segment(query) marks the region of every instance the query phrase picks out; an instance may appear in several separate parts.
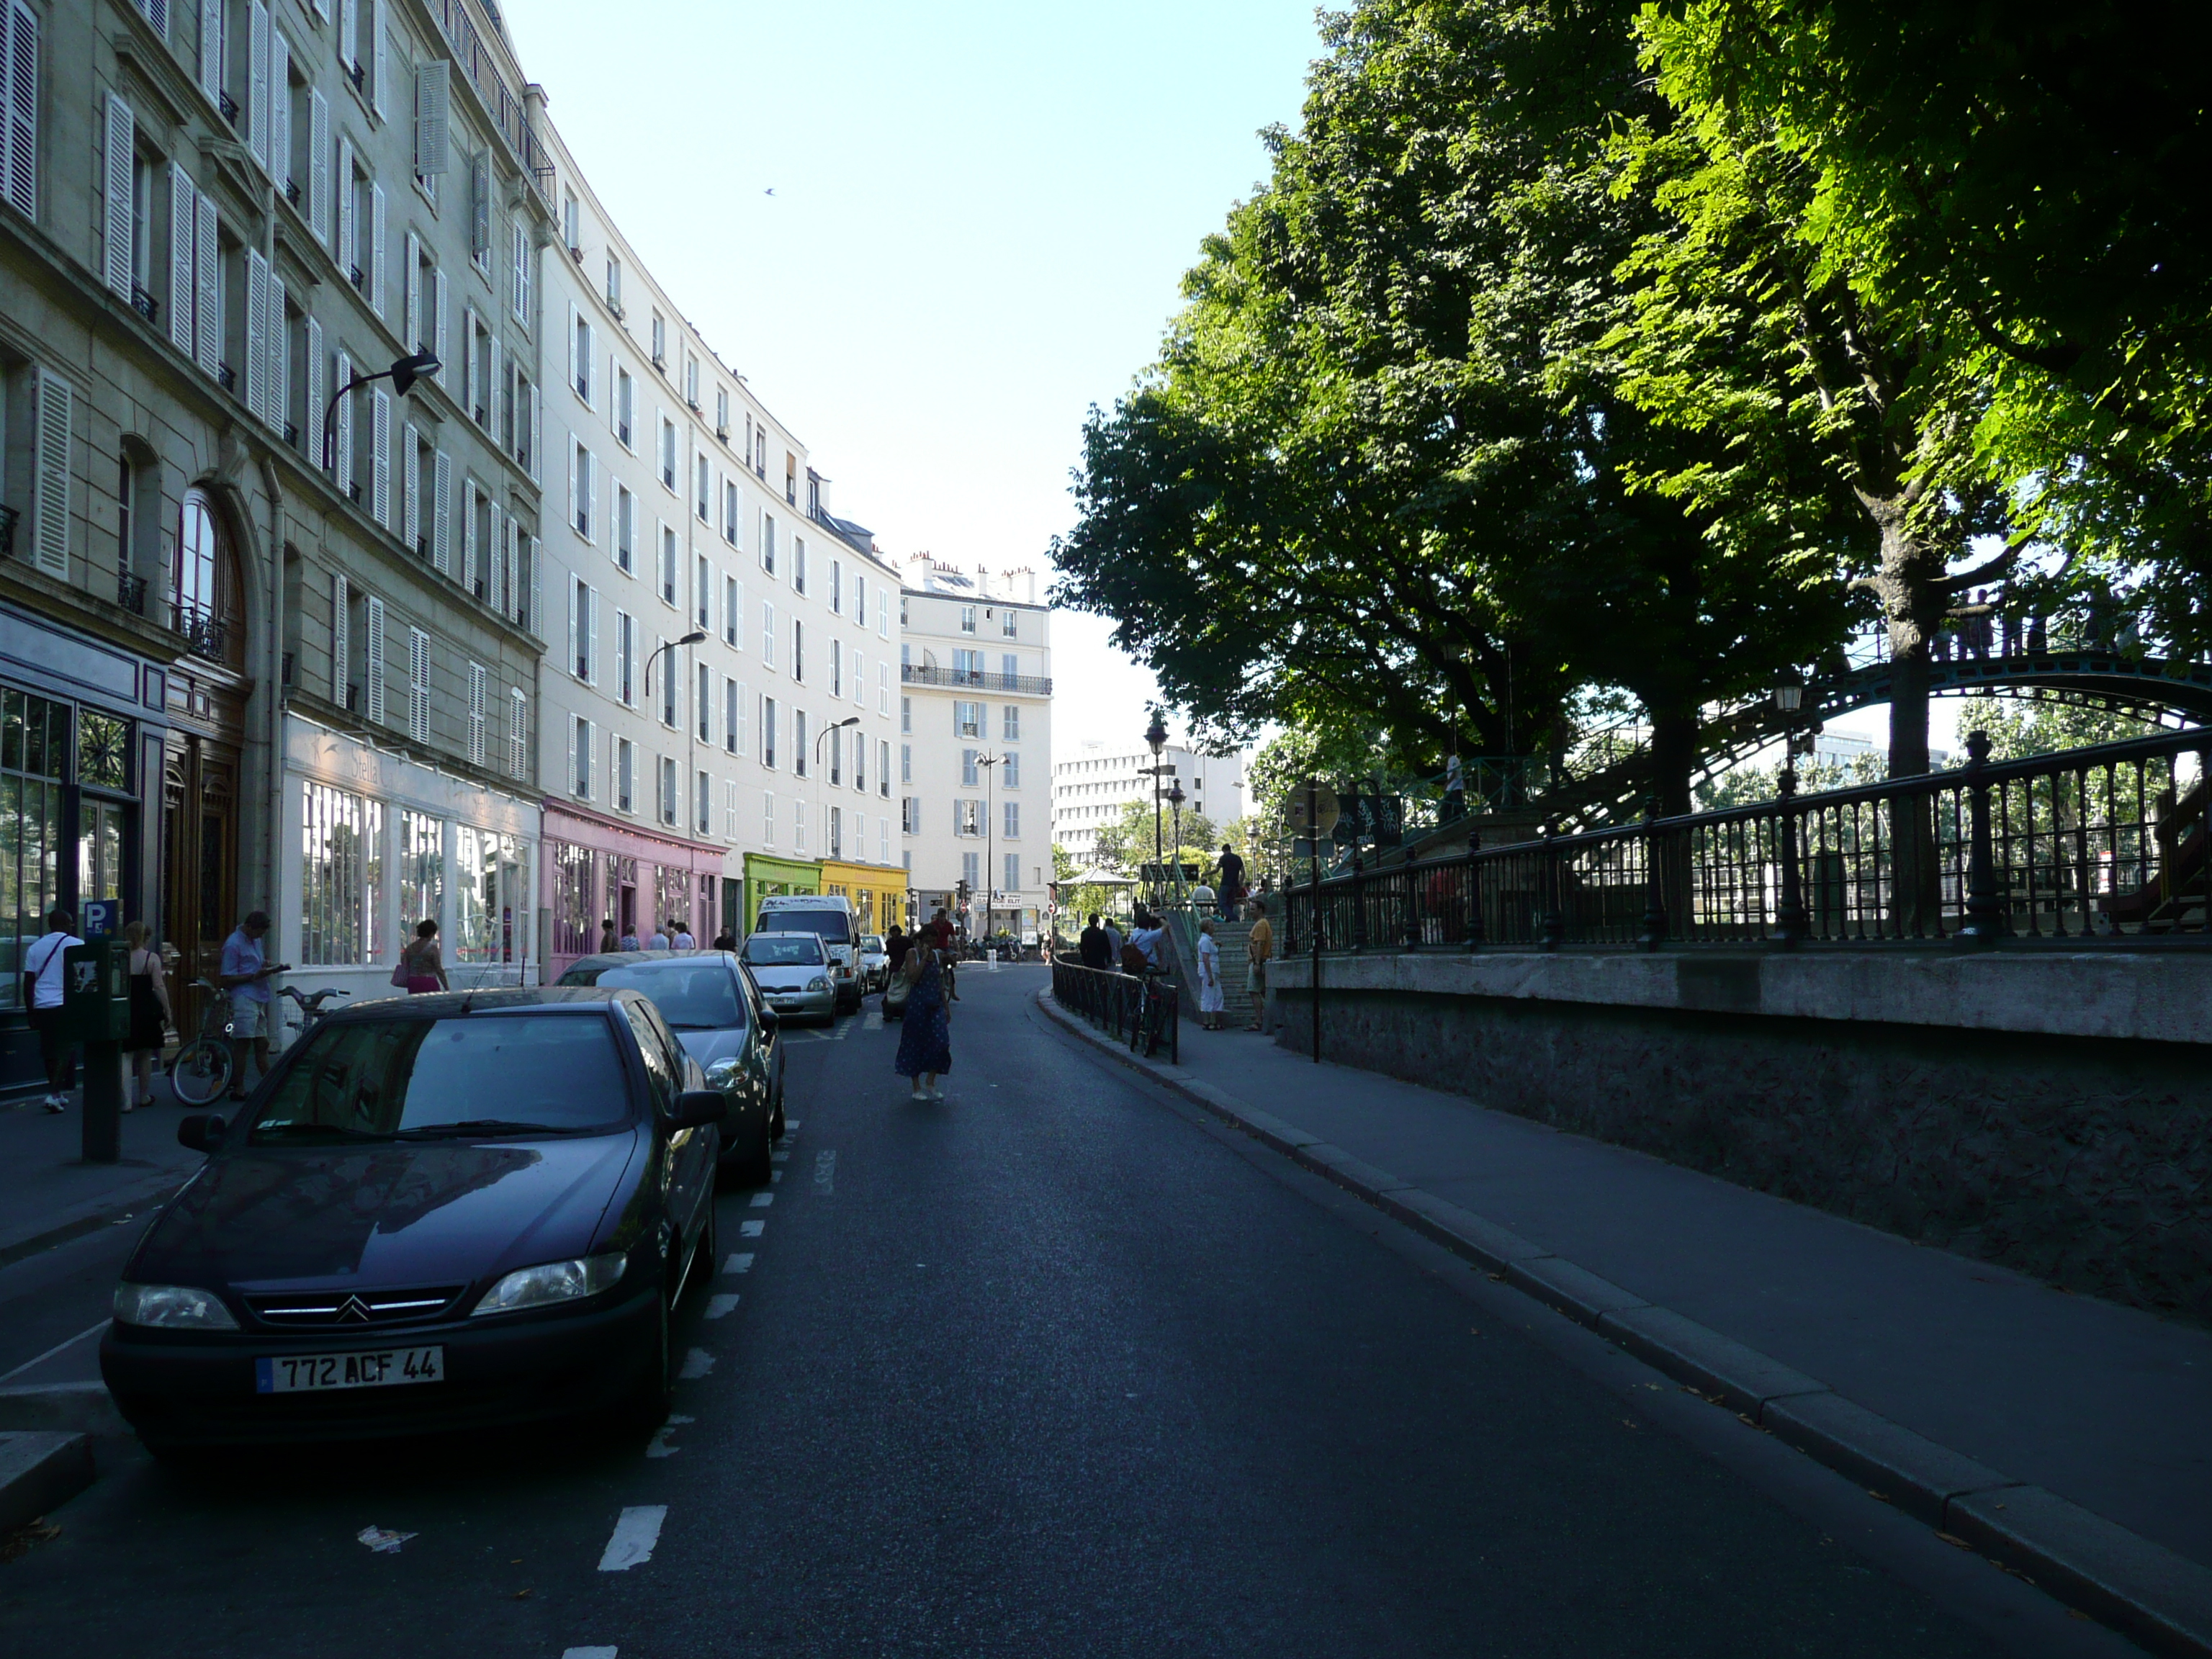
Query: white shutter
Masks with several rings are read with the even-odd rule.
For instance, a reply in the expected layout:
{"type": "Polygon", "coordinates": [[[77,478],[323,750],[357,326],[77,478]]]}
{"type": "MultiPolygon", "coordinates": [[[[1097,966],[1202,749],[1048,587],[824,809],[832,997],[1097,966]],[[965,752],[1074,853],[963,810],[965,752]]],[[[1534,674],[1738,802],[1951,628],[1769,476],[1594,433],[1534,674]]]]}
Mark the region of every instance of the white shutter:
{"type": "Polygon", "coordinates": [[[131,298],[133,285],[133,172],[135,121],[130,105],[111,92],[106,98],[105,129],[104,205],[104,277],[108,289],[127,301],[131,298]]]}
{"type": "Polygon", "coordinates": [[[517,779],[526,778],[529,771],[528,745],[529,713],[527,696],[521,687],[516,686],[510,692],[508,772],[517,779]]]}
{"type": "Polygon", "coordinates": [[[357,259],[358,249],[353,180],[353,149],[350,140],[341,136],[337,139],[332,184],[336,199],[336,243],[334,251],[341,272],[349,280],[357,259]]]}
{"type": "Polygon", "coordinates": [[[21,0],[8,0],[0,14],[0,88],[4,88],[4,109],[0,109],[0,191],[26,218],[37,219],[39,18],[21,0]]]}
{"type": "Polygon", "coordinates": [[[478,568],[475,507],[478,491],[472,483],[465,482],[460,493],[460,507],[462,521],[462,560],[459,579],[463,586],[473,592],[478,568]]]}
{"type": "Polygon", "coordinates": [[[362,712],[371,723],[383,724],[386,714],[385,608],[381,599],[372,596],[366,600],[366,627],[364,687],[362,712]]]}
{"type": "Polygon", "coordinates": [[[353,459],[353,394],[345,391],[352,378],[350,358],[341,351],[335,357],[333,396],[337,398],[333,475],[341,492],[349,494],[354,479],[353,459]]]}
{"type": "Polygon", "coordinates": [[[527,390],[527,421],[528,474],[533,484],[543,485],[541,443],[542,424],[542,394],[539,387],[533,382],[527,390]]]}
{"type": "Polygon", "coordinates": [[[265,171],[270,168],[271,155],[269,141],[270,90],[270,11],[262,0],[249,0],[248,16],[249,24],[247,98],[248,142],[252,152],[265,171]]]}
{"type": "Polygon", "coordinates": [[[486,414],[484,428],[496,443],[506,443],[512,435],[501,432],[501,352],[499,339],[495,332],[487,340],[487,385],[483,390],[483,399],[486,414]]]}
{"type": "Polygon", "coordinates": [[[505,526],[502,510],[495,501],[488,500],[489,541],[483,551],[482,598],[495,610],[504,612],[507,605],[501,586],[504,577],[505,526]]]}
{"type": "Polygon", "coordinates": [[[578,308],[572,303],[568,308],[568,380],[572,391],[579,386],[580,337],[580,334],[578,308]]]}
{"type": "Polygon", "coordinates": [[[422,340],[422,298],[420,277],[420,239],[412,230],[404,233],[402,279],[403,343],[410,353],[419,349],[422,340]]]}
{"type": "Polygon", "coordinates": [[[446,273],[441,269],[434,270],[432,282],[433,323],[432,352],[440,361],[440,367],[435,377],[441,385],[447,384],[446,371],[448,326],[448,285],[446,273]]]}
{"type": "Polygon", "coordinates": [[[388,52],[386,16],[386,0],[374,0],[370,21],[374,34],[371,54],[373,85],[372,91],[373,108],[380,118],[386,115],[386,85],[388,75],[388,52]]]}
{"type": "Polygon", "coordinates": [[[471,246],[472,256],[482,261],[489,271],[491,236],[491,186],[490,156],[489,149],[476,154],[471,160],[471,246]]]}
{"type": "Polygon", "coordinates": [[[417,429],[411,422],[403,423],[398,464],[400,471],[401,495],[401,538],[410,554],[418,552],[421,535],[419,464],[420,442],[417,429]]]}
{"type": "Polygon", "coordinates": [[[580,501],[579,489],[584,481],[580,475],[579,465],[580,451],[573,446],[569,449],[568,477],[568,524],[571,529],[576,529],[579,522],[580,501]]]}
{"type": "Polygon", "coordinates": [[[337,41],[340,63],[349,69],[358,63],[356,0],[337,0],[337,41]]]}
{"type": "Polygon", "coordinates": [[[475,362],[476,315],[472,307],[465,306],[461,334],[461,363],[460,400],[465,414],[473,419],[476,406],[475,362]]]}
{"type": "Polygon", "coordinates": [[[290,58],[289,45],[282,31],[271,26],[269,34],[269,168],[281,194],[291,179],[291,112],[289,75],[290,58]]]}
{"type": "Polygon", "coordinates": [[[196,202],[194,260],[196,315],[196,356],[202,371],[215,376],[221,368],[222,323],[217,209],[212,198],[202,193],[196,202]]]}
{"type": "Polygon", "coordinates": [[[332,218],[331,211],[331,168],[330,113],[327,100],[319,88],[309,88],[309,149],[307,191],[308,221],[313,234],[328,247],[332,241],[332,218]]]}
{"type": "Polygon", "coordinates": [[[529,613],[526,626],[533,635],[542,636],[542,581],[543,556],[541,538],[534,535],[528,538],[529,577],[529,613]]]}
{"type": "Polygon", "coordinates": [[[483,665],[471,662],[468,665],[468,718],[467,743],[468,758],[473,765],[483,766],[486,751],[487,672],[483,665]]]}
{"type": "Polygon", "coordinates": [[[38,371],[35,410],[36,435],[34,500],[33,560],[39,570],[64,580],[69,575],[69,497],[74,393],[69,383],[44,368],[38,371]]]}
{"type": "Polygon", "coordinates": [[[386,199],[380,184],[372,183],[370,186],[370,210],[369,264],[368,292],[370,306],[380,319],[386,314],[386,199]]]}
{"type": "Polygon", "coordinates": [[[245,312],[246,339],[243,393],[246,406],[258,416],[265,418],[267,398],[267,293],[270,269],[258,250],[248,249],[245,264],[246,287],[245,312]]]}
{"type": "Polygon", "coordinates": [[[343,573],[335,573],[332,577],[332,611],[330,675],[331,699],[338,707],[347,706],[350,658],[349,628],[349,580],[343,573]]]}
{"type": "Polygon", "coordinates": [[[325,377],[326,360],[322,327],[317,319],[309,315],[304,321],[303,332],[305,398],[303,402],[302,441],[318,469],[327,467],[328,459],[323,448],[327,391],[325,377]]]}
{"type": "Polygon", "coordinates": [[[567,672],[573,676],[577,664],[580,641],[580,630],[586,620],[580,612],[578,599],[579,589],[572,581],[568,586],[568,651],[564,665],[567,672]]]}
{"type": "MultiPolygon", "coordinates": [[[[563,721],[566,731],[567,768],[560,787],[565,792],[572,792],[581,798],[589,799],[589,787],[579,787],[586,781],[578,776],[577,758],[577,724],[573,719],[563,721]]],[[[589,732],[587,723],[585,729],[586,743],[586,755],[589,757],[589,732]]]]}
{"type": "Polygon", "coordinates": [[[748,718],[750,714],[748,686],[744,681],[739,681],[738,699],[737,751],[740,756],[747,756],[750,754],[748,718]]]}
{"type": "Polygon", "coordinates": [[[289,403],[289,330],[286,307],[288,291],[284,282],[271,270],[268,279],[268,350],[269,395],[266,421],[281,435],[287,428],[289,403]]]}
{"type": "Polygon", "coordinates": [[[440,58],[418,64],[416,73],[414,145],[414,171],[427,179],[441,175],[449,171],[450,62],[440,58]]]}
{"type": "Polygon", "coordinates": [[[528,278],[526,264],[526,252],[529,239],[526,226],[519,221],[511,226],[511,307],[517,319],[526,320],[528,314],[527,302],[528,278]]]}
{"type": "Polygon", "coordinates": [[[224,0],[199,0],[200,50],[198,68],[199,83],[211,100],[219,100],[222,90],[224,0]]]}
{"type": "Polygon", "coordinates": [[[391,523],[391,453],[392,401],[388,392],[380,386],[372,392],[370,512],[377,523],[388,528],[391,523]]]}
{"type": "Polygon", "coordinates": [[[441,574],[451,574],[451,538],[452,478],[450,457],[441,450],[434,456],[434,469],[431,535],[433,542],[433,562],[441,574]]]}
{"type": "Polygon", "coordinates": [[[429,724],[428,692],[429,668],[429,642],[428,634],[422,629],[410,627],[409,682],[409,731],[410,738],[418,742],[428,741],[429,724]]]}
{"type": "Polygon", "coordinates": [[[586,664],[588,670],[586,682],[595,686],[600,682],[600,662],[599,643],[600,611],[599,594],[596,587],[588,589],[588,607],[586,664]]]}
{"type": "Polygon", "coordinates": [[[189,356],[196,353],[193,251],[195,247],[198,191],[186,172],[173,161],[168,167],[170,204],[170,246],[168,309],[170,338],[177,349],[189,356]]]}

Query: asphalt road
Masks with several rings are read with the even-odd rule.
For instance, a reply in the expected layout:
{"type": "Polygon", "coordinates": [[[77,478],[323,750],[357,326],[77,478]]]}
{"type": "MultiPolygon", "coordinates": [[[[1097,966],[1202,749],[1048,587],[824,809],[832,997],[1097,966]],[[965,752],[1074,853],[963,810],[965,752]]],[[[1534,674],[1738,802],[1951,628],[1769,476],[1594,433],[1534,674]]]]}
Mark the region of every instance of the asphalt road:
{"type": "MultiPolygon", "coordinates": [[[[111,1447],[102,1480],[58,1516],[63,1530],[0,1569],[0,1648],[13,1655],[261,1655],[653,1659],[706,1655],[1980,1656],[2133,1651],[1527,1301],[1251,1142],[1158,1095],[1049,1026],[1030,1004],[1043,979],[1036,969],[964,974],[945,1104],[915,1105],[890,1069],[899,1030],[873,1016],[792,1036],[787,1113],[795,1124],[773,1188],[722,1195],[723,1272],[690,1315],[691,1369],[672,1424],[649,1448],[552,1431],[501,1442],[307,1451],[185,1477],[111,1447]],[[358,1541],[369,1527],[411,1534],[390,1553],[358,1541]]],[[[82,1300],[87,1263],[53,1291],[82,1300]]]]}

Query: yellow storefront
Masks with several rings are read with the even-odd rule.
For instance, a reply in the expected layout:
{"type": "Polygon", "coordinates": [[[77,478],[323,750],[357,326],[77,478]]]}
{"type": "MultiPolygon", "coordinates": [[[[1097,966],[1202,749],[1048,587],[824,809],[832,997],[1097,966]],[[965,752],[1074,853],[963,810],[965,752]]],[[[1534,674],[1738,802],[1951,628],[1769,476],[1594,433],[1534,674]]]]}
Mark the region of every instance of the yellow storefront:
{"type": "Polygon", "coordinates": [[[894,922],[905,925],[906,872],[902,868],[824,859],[819,865],[822,893],[846,896],[853,905],[860,933],[885,933],[894,922]]]}

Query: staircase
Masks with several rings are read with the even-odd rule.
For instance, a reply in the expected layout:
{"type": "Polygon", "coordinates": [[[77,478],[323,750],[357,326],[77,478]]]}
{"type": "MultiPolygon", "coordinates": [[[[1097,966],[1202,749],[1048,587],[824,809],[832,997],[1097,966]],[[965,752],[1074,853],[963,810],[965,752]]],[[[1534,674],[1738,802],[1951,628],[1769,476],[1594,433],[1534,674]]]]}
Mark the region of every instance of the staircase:
{"type": "MultiPolygon", "coordinates": [[[[1225,922],[1216,919],[1214,937],[1219,948],[1224,1003],[1224,1024],[1240,1030],[1252,1022],[1255,1004],[1248,985],[1248,942],[1251,924],[1248,922],[1225,922]]],[[[1194,1016],[1196,992],[1194,978],[1190,1012],[1194,1016]]]]}

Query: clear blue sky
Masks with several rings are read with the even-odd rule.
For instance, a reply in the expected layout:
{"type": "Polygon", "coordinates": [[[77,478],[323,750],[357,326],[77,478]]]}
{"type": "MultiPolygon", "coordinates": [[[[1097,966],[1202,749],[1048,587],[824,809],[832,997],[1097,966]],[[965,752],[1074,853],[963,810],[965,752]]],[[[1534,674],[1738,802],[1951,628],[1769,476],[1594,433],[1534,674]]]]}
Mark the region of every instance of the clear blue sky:
{"type": "MultiPolygon", "coordinates": [[[[1087,406],[1109,404],[1152,356],[1200,241],[1267,172],[1261,127],[1297,122],[1307,65],[1320,48],[1312,8],[1298,0],[1166,0],[922,6],[908,0],[811,0],[799,5],[725,0],[511,0],[505,13],[526,72],[548,89],[552,117],[636,250],[720,353],[807,443],[842,514],[868,525],[895,556],[924,549],[957,562],[1044,566],[1047,544],[1072,521],[1068,480],[1087,406]]],[[[1064,758],[1085,736],[1125,740],[1141,732],[1151,678],[1109,649],[1103,621],[1064,617],[1056,633],[1055,746],[1064,758]]]]}

